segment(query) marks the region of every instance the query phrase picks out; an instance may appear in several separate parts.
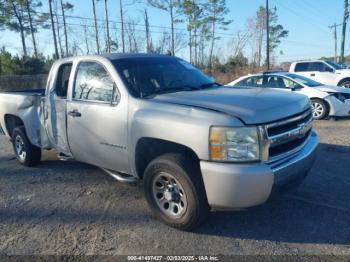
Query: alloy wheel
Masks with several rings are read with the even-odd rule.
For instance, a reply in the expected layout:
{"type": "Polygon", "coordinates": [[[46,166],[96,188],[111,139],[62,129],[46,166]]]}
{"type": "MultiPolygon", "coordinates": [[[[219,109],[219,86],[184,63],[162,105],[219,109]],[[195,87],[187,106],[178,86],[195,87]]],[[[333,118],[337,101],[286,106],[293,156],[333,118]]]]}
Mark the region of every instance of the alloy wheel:
{"type": "Polygon", "coordinates": [[[322,104],[321,104],[317,102],[312,102],[313,116],[313,117],[317,119],[318,118],[319,118],[324,114],[324,110],[325,110],[322,104]]]}

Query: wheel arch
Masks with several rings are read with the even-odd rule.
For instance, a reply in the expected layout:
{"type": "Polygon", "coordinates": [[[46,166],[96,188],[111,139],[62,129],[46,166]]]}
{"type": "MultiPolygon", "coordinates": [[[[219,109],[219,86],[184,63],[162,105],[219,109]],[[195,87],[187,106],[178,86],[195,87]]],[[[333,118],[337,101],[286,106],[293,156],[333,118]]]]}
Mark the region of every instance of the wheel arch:
{"type": "Polygon", "coordinates": [[[16,115],[10,114],[6,114],[4,117],[5,128],[7,132],[7,133],[11,138],[12,136],[13,130],[17,127],[21,126],[25,126],[24,123],[24,122],[21,118],[16,115]]]}
{"type": "Polygon", "coordinates": [[[144,171],[149,163],[158,156],[169,153],[176,153],[185,154],[187,157],[192,158],[199,166],[199,158],[197,154],[190,148],[184,145],[174,142],[157,138],[143,137],[138,140],[136,144],[134,162],[135,160],[135,167],[137,175],[142,180],[144,171]]]}
{"type": "Polygon", "coordinates": [[[325,104],[327,108],[327,115],[324,117],[328,117],[331,111],[332,107],[331,105],[326,99],[317,97],[312,97],[311,96],[310,101],[315,100],[319,100],[325,103],[325,104]]]}
{"type": "Polygon", "coordinates": [[[341,86],[341,84],[345,81],[350,81],[350,77],[347,77],[342,79],[338,82],[337,86],[341,86]]]}

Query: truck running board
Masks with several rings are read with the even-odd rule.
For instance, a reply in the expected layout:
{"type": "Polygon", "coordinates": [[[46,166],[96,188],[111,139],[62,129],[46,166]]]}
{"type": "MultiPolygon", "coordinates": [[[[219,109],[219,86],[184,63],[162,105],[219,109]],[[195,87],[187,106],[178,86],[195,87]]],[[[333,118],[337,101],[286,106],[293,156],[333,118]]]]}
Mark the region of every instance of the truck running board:
{"type": "Polygon", "coordinates": [[[101,169],[115,179],[120,182],[127,183],[135,183],[139,180],[136,177],[124,174],[119,173],[112,171],[109,170],[104,168],[101,168],[101,169]]]}

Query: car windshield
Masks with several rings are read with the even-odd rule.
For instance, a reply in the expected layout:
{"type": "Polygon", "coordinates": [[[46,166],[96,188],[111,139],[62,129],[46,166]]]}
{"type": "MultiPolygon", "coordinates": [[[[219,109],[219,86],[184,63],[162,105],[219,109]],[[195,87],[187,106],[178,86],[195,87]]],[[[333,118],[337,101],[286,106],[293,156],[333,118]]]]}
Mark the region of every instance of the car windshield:
{"type": "Polygon", "coordinates": [[[127,58],[117,59],[112,62],[118,72],[121,76],[125,84],[133,96],[142,98],[147,97],[151,97],[155,95],[160,94],[184,91],[190,91],[219,86],[219,84],[215,83],[212,79],[190,64],[181,59],[173,57],[137,57],[133,58],[127,58]]]}
{"type": "Polygon", "coordinates": [[[338,70],[344,69],[342,68],[344,67],[332,61],[325,61],[330,65],[335,69],[338,70]]]}
{"type": "Polygon", "coordinates": [[[301,75],[291,74],[287,74],[288,77],[293,79],[294,80],[303,84],[310,87],[314,87],[321,86],[322,84],[306,77],[300,76],[301,75]]]}

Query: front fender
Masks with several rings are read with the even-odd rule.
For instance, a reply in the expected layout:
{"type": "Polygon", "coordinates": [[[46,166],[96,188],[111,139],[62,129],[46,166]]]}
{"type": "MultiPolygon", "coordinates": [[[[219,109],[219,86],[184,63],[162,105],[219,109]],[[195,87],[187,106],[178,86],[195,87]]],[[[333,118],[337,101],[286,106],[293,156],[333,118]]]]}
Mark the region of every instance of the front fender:
{"type": "Polygon", "coordinates": [[[209,160],[209,135],[210,127],[214,125],[225,126],[242,126],[242,123],[237,119],[222,113],[185,106],[176,105],[164,103],[154,103],[147,101],[137,101],[138,106],[136,106],[130,111],[129,134],[129,145],[130,163],[133,163],[131,169],[135,175],[136,173],[135,160],[136,148],[138,141],[143,138],[153,138],[175,143],[179,144],[191,149],[201,160],[209,160]]]}

